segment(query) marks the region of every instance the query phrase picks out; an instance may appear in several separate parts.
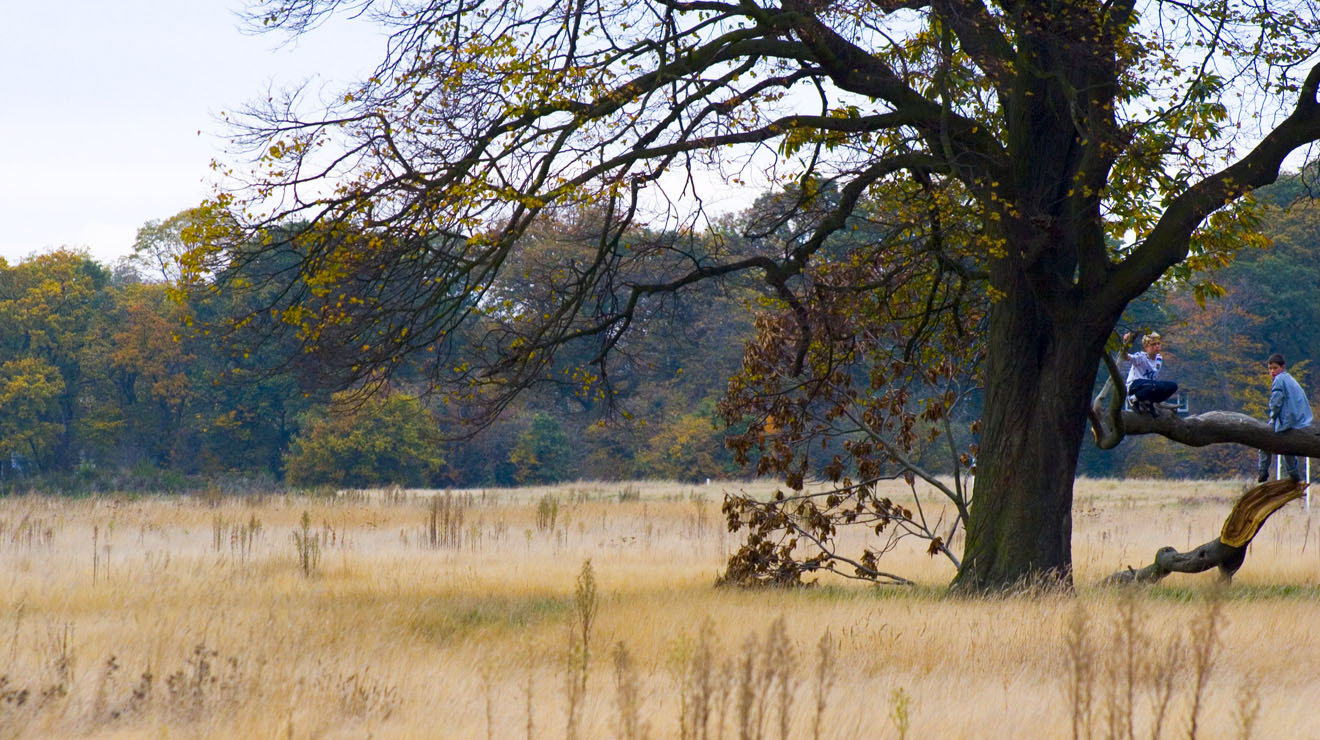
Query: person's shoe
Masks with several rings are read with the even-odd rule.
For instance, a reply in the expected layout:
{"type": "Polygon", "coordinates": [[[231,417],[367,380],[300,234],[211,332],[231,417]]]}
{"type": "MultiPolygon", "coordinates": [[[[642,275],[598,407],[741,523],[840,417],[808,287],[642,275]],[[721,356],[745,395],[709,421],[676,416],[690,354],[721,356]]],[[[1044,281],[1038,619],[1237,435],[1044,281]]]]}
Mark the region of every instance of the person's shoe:
{"type": "Polygon", "coordinates": [[[1255,481],[1258,483],[1266,483],[1269,479],[1269,473],[1260,473],[1255,481]]]}

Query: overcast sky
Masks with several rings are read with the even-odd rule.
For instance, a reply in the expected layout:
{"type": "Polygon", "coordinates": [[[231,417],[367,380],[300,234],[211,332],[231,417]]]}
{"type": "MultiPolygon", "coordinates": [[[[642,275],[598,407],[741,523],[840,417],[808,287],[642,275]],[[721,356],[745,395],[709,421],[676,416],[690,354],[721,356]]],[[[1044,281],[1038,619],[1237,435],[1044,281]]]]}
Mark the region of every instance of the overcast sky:
{"type": "MultiPolygon", "coordinates": [[[[209,162],[225,158],[226,133],[217,115],[263,95],[269,87],[286,88],[307,81],[332,93],[348,82],[366,77],[380,57],[384,41],[379,32],[363,24],[339,23],[289,44],[281,34],[245,35],[235,14],[245,0],[62,0],[52,3],[7,3],[0,21],[0,256],[14,263],[30,255],[63,246],[85,249],[106,265],[131,251],[135,232],[145,221],[165,219],[211,194],[209,162]]],[[[745,206],[755,192],[738,194],[725,183],[718,191],[729,209],[745,206]]]]}
{"type": "Polygon", "coordinates": [[[350,25],[323,29],[291,46],[282,44],[283,36],[245,36],[234,13],[242,0],[64,0],[54,3],[8,3],[0,24],[0,254],[12,264],[32,254],[63,246],[89,249],[94,258],[106,264],[130,252],[136,229],[148,220],[164,219],[209,195],[209,161],[222,156],[226,139],[217,115],[263,95],[269,86],[286,87],[310,79],[314,85],[338,85],[371,70],[384,41],[371,30],[350,25]]]}

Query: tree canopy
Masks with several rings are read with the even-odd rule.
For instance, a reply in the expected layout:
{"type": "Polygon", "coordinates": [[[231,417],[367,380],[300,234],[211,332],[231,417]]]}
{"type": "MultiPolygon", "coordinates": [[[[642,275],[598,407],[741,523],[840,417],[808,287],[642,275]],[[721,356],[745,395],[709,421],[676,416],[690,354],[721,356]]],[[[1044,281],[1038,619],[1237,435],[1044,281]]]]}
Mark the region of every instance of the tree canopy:
{"type": "Polygon", "coordinates": [[[358,406],[333,405],[324,413],[313,413],[293,439],[286,457],[286,473],[291,483],[302,485],[324,485],[362,487],[388,485],[429,486],[445,467],[439,448],[440,432],[429,412],[416,398],[403,392],[371,399],[358,406]]]}

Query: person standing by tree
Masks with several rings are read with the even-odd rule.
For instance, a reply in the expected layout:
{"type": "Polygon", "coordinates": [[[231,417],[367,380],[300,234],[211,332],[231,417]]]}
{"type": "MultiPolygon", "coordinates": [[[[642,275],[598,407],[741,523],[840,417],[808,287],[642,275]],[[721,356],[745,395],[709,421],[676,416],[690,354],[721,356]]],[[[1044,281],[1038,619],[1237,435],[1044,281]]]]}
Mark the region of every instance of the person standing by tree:
{"type": "MultiPolygon", "coordinates": [[[[1163,365],[1161,336],[1153,331],[1142,338],[1142,352],[1128,354],[1131,365],[1126,382],[1127,394],[1135,399],[1134,407],[1139,411],[1144,409],[1153,417],[1157,415],[1156,404],[1164,401],[1178,391],[1178,385],[1171,381],[1156,379],[1163,365]]],[[[1126,346],[1133,335],[1129,332],[1123,335],[1123,341],[1126,346]]]]}
{"type": "MultiPolygon", "coordinates": [[[[1267,359],[1267,367],[1273,379],[1268,404],[1270,420],[1276,433],[1309,427],[1313,420],[1312,412],[1304,391],[1297,382],[1286,370],[1285,357],[1279,353],[1274,353],[1267,359]]],[[[1262,450],[1258,454],[1258,483],[1265,483],[1269,478],[1269,468],[1274,456],[1262,450]]],[[[1286,453],[1283,457],[1288,477],[1294,481],[1300,481],[1300,476],[1297,457],[1286,453]]]]}

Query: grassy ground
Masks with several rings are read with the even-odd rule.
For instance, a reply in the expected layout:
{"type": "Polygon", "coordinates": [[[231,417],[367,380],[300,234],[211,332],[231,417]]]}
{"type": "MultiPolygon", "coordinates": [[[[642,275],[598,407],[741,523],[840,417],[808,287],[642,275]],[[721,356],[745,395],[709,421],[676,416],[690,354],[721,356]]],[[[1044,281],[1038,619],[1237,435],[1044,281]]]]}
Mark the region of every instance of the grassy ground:
{"type": "Polygon", "coordinates": [[[1230,591],[1214,589],[1214,575],[1172,576],[1155,588],[1113,591],[1095,584],[1121,566],[1143,566],[1163,544],[1185,549],[1215,537],[1242,482],[1080,481],[1074,526],[1078,595],[1026,595],[994,600],[961,600],[942,593],[953,566],[925,556],[918,542],[885,558],[885,569],[917,578],[919,588],[878,589],[842,582],[794,592],[744,592],[711,588],[728,551],[737,545],[718,513],[722,492],[749,485],[583,484],[546,489],[469,491],[436,500],[430,492],[379,492],[332,498],[0,498],[0,737],[541,738],[876,738],[1096,737],[1319,738],[1320,542],[1302,502],[1291,504],[1268,521],[1230,591]],[[582,658],[583,616],[591,617],[582,658]]]}

